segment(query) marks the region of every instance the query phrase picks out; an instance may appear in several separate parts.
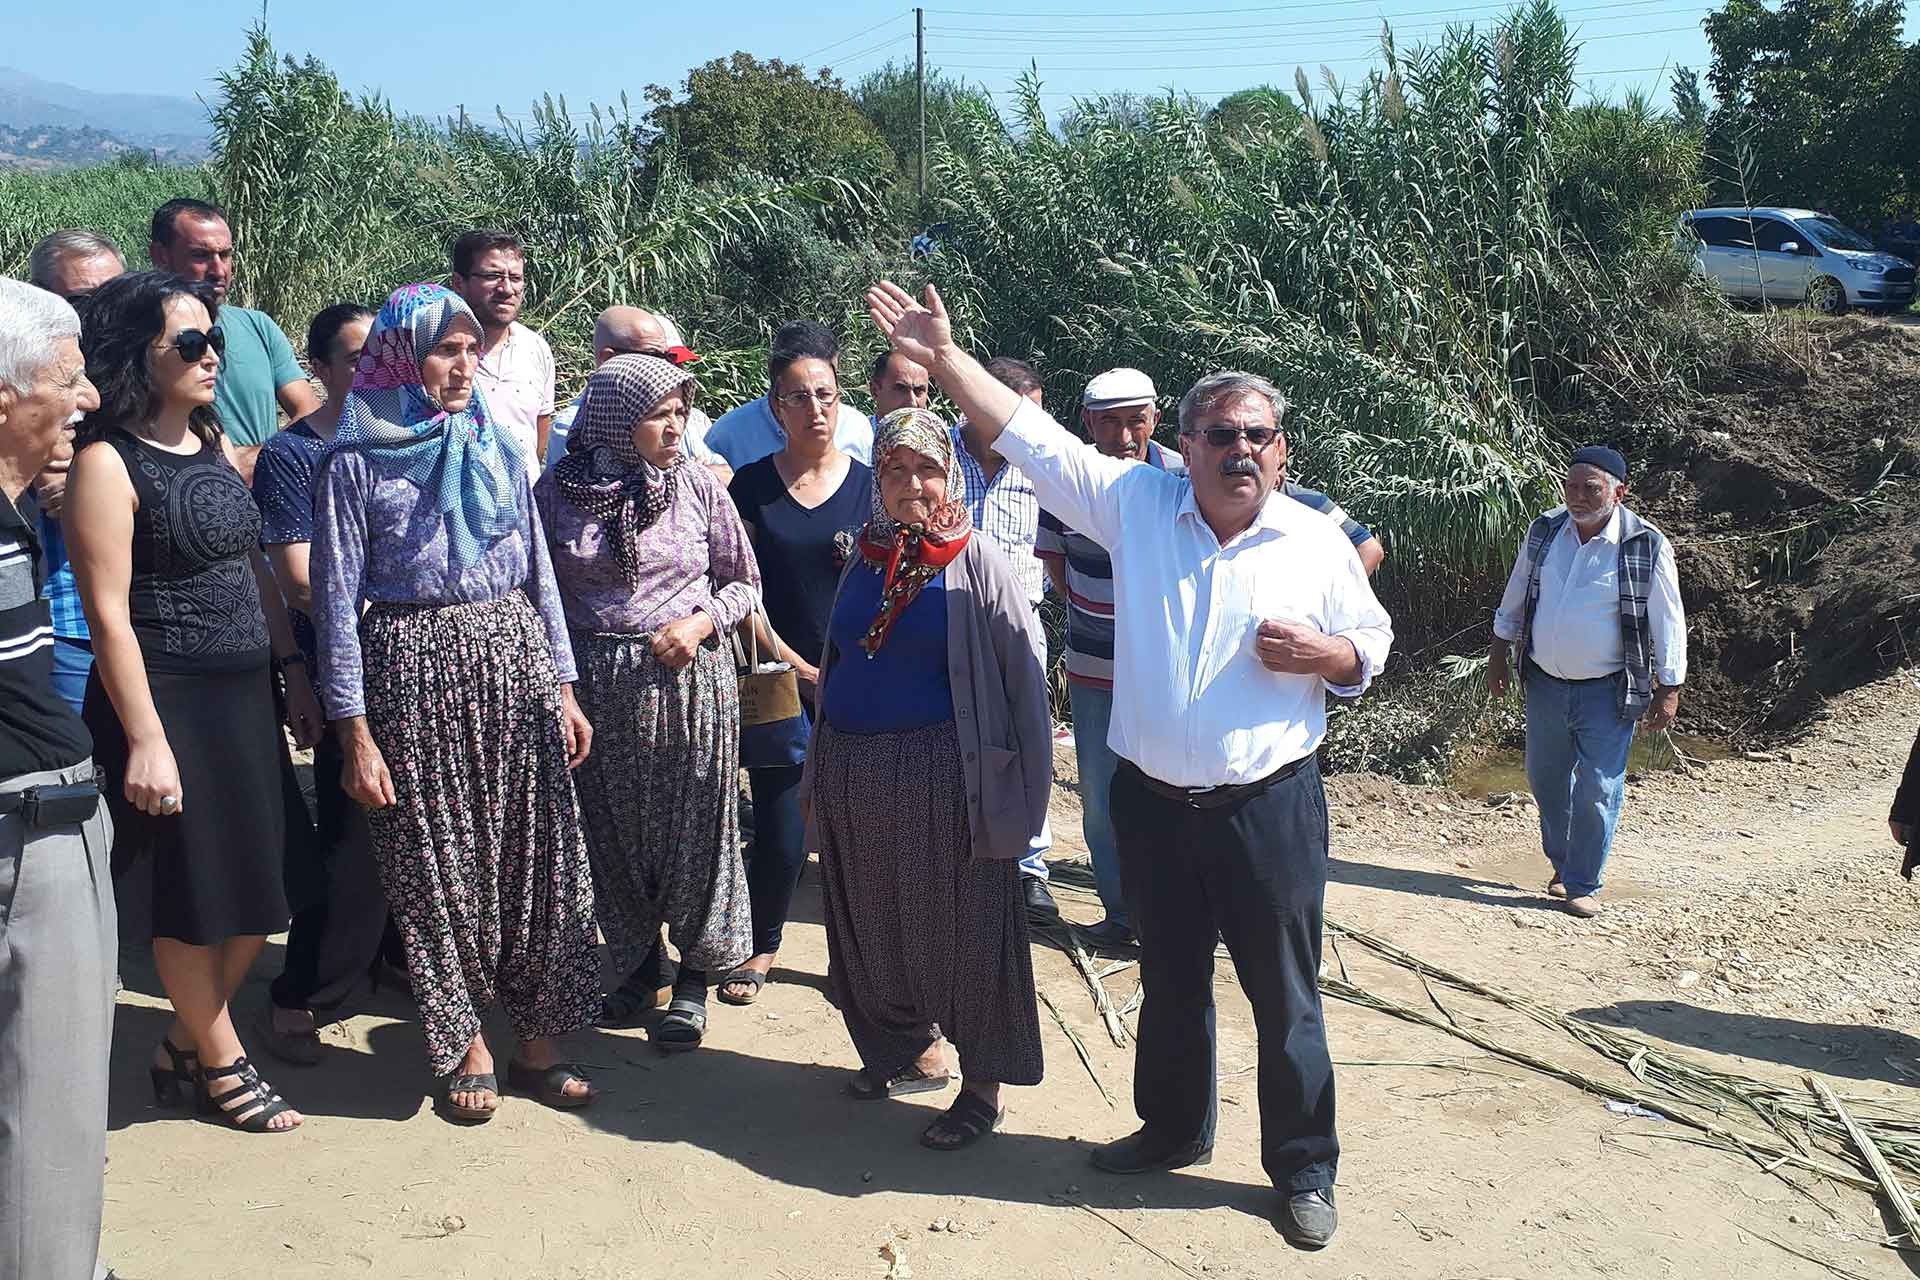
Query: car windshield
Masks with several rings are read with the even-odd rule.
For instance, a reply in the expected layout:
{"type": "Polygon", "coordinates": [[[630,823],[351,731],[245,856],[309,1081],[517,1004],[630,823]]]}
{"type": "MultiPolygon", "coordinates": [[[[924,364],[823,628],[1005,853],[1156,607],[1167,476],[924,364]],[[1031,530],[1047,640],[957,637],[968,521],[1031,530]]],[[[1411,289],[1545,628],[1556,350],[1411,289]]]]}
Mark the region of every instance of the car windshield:
{"type": "Polygon", "coordinates": [[[1797,219],[1798,224],[1824,247],[1859,252],[1875,252],[1875,246],[1871,241],[1852,229],[1830,218],[1823,216],[1797,219]]]}

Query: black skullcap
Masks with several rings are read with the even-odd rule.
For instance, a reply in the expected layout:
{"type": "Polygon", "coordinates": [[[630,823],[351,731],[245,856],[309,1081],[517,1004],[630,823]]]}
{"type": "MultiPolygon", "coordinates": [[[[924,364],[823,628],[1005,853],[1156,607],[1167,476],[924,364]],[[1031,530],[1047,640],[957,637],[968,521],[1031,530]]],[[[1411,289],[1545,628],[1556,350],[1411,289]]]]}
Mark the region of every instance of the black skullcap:
{"type": "Polygon", "coordinates": [[[1601,445],[1589,445],[1576,450],[1572,456],[1570,465],[1588,464],[1606,472],[1624,484],[1628,477],[1627,464],[1622,454],[1613,448],[1601,445]]]}

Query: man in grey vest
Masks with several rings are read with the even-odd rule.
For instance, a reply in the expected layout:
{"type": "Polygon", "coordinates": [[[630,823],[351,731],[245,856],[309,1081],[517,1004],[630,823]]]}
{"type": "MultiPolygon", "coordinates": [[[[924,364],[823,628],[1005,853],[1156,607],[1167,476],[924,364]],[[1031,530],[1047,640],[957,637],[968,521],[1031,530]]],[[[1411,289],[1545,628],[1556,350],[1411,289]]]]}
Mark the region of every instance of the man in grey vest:
{"type": "Polygon", "coordinates": [[[1657,732],[1673,724],[1686,671],[1686,632],[1674,555],[1663,533],[1625,507],[1628,471],[1623,455],[1603,445],[1576,450],[1563,483],[1565,505],[1536,519],[1525,536],[1495,617],[1488,681],[1495,698],[1506,695],[1517,663],[1526,706],[1526,769],[1538,807],[1543,847],[1554,873],[1546,891],[1577,917],[1592,918],[1601,912],[1597,895],[1622,804],[1628,754],[1636,724],[1657,732]]]}

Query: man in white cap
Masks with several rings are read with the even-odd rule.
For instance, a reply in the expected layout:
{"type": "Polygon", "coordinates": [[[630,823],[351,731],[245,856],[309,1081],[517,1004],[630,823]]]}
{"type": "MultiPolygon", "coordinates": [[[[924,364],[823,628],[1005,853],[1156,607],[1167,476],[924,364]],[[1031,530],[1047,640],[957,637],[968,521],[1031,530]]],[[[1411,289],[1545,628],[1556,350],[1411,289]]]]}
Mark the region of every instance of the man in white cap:
{"type": "MultiPolygon", "coordinates": [[[[1135,941],[1124,896],[1108,796],[1118,760],[1108,741],[1113,697],[1114,607],[1112,563],[1106,549],[1044,509],[1040,512],[1034,554],[1042,560],[1056,590],[1068,607],[1066,668],[1082,806],[1082,825],[1105,918],[1084,932],[1101,946],[1123,946],[1135,941]]],[[[1108,457],[1133,460],[1161,470],[1183,470],[1181,457],[1151,440],[1160,419],[1155,385],[1149,376],[1135,368],[1115,368],[1095,376],[1083,391],[1081,421],[1093,446],[1108,457]]]]}

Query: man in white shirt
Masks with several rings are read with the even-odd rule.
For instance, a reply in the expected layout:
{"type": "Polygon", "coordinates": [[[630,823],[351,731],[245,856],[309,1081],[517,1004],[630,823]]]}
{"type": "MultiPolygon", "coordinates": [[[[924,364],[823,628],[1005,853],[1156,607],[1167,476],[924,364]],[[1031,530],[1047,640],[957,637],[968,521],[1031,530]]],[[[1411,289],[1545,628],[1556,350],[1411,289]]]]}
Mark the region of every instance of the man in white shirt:
{"type": "MultiPolygon", "coordinates": [[[[765,395],[725,414],[713,424],[707,434],[706,445],[737,471],[784,448],[787,436],[765,395]]],[[[838,341],[829,329],[815,321],[794,321],[780,327],[770,345],[770,357],[783,356],[789,359],[819,359],[834,367],[837,376],[840,351],[838,341]]],[[[873,421],[843,400],[837,406],[834,446],[856,460],[871,466],[873,421]]]]}
{"type": "MultiPolygon", "coordinates": [[[[640,354],[653,355],[679,365],[691,364],[699,358],[686,346],[684,338],[670,317],[632,306],[618,305],[605,309],[596,320],[593,342],[596,369],[618,355],[640,354]]],[[[684,457],[706,464],[724,486],[732,478],[732,469],[704,443],[706,434],[712,423],[699,407],[690,408],[681,440],[684,457]]],[[[549,429],[543,471],[551,470],[566,453],[568,436],[580,404],[579,396],[555,413],[549,429]]]]}
{"type": "Polygon", "coordinates": [[[519,322],[526,286],[524,251],[518,239],[502,231],[484,229],[467,232],[453,244],[451,286],[473,310],[483,329],[483,353],[475,376],[494,422],[519,446],[530,477],[537,477],[555,407],[555,362],[550,346],[542,336],[519,322]]]}
{"type": "Polygon", "coordinates": [[[1144,989],[1135,1066],[1136,1133],[1094,1151],[1095,1166],[1117,1174],[1169,1169],[1210,1160],[1217,1111],[1212,978],[1215,937],[1226,943],[1259,1028],[1262,1166],[1284,1197],[1275,1224],[1297,1248],[1322,1248],[1336,1231],[1334,1082],[1317,985],[1327,858],[1326,808],[1314,754],[1324,735],[1326,693],[1357,696],[1383,666],[1392,629],[1349,542],[1331,522],[1278,494],[1280,395],[1265,379],[1221,372],[1197,382],[1180,404],[1182,474],[1104,456],[996,379],[956,346],[938,291],[927,289],[925,307],[884,281],[867,292],[870,314],[895,347],[925,367],[990,445],[1032,481],[1042,505],[1108,548],[1114,569],[1114,702],[1109,741],[1121,760],[1110,792],[1144,989]]]}
{"type": "Polygon", "coordinates": [[[1543,849],[1554,871],[1546,891],[1581,919],[1600,914],[1598,892],[1624,798],[1626,766],[1636,722],[1656,732],[1673,724],[1686,674],[1685,621],[1672,546],[1658,529],[1622,505],[1627,494],[1627,464],[1620,453],[1603,445],[1576,450],[1563,483],[1564,505],[1534,520],[1521,546],[1495,617],[1488,685],[1497,698],[1512,686],[1516,654],[1527,717],[1526,768],[1539,811],[1543,849]]]}

